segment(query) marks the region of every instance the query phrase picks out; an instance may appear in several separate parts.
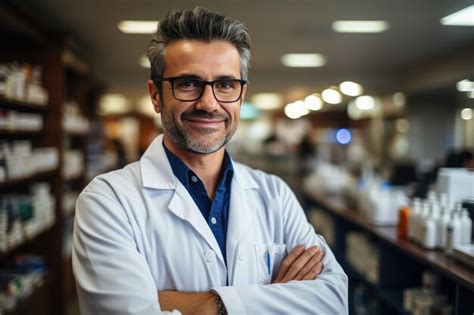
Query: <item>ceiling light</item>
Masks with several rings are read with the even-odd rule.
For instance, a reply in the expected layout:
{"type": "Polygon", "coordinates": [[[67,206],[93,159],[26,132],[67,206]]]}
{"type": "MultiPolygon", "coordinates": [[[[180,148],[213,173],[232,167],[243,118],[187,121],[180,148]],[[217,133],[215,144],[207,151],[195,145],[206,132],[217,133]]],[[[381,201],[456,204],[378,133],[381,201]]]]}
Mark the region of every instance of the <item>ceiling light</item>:
{"type": "Polygon", "coordinates": [[[331,104],[337,104],[341,102],[342,101],[342,97],[340,93],[336,89],[332,88],[328,88],[330,89],[325,89],[322,93],[322,97],[325,102],[331,104]]]}
{"type": "Polygon", "coordinates": [[[470,80],[464,79],[466,80],[459,81],[457,82],[456,87],[458,91],[462,92],[466,92],[474,90],[474,82],[468,81],[470,80]]]}
{"type": "Polygon", "coordinates": [[[474,99],[474,90],[470,90],[472,91],[467,92],[467,97],[473,99],[474,99]]]}
{"type": "Polygon", "coordinates": [[[442,18],[440,21],[442,25],[463,26],[474,26],[474,5],[465,8],[461,10],[442,18]]]}
{"type": "Polygon", "coordinates": [[[291,119],[297,119],[309,113],[309,111],[306,107],[303,101],[295,101],[297,102],[287,104],[285,107],[284,111],[287,117],[291,119]]]}
{"type": "Polygon", "coordinates": [[[468,120],[472,119],[473,115],[473,110],[470,108],[464,108],[461,112],[461,118],[464,120],[468,120]]]}
{"type": "Polygon", "coordinates": [[[406,133],[408,132],[410,127],[409,122],[407,119],[398,119],[395,124],[395,126],[398,132],[402,133],[406,133]]]}
{"type": "Polygon", "coordinates": [[[157,29],[158,21],[149,21],[127,20],[123,20],[118,23],[117,27],[124,33],[131,34],[149,34],[154,33],[157,29]]]}
{"type": "Polygon", "coordinates": [[[362,86],[360,84],[353,82],[349,81],[345,81],[340,84],[339,87],[342,93],[349,96],[358,96],[362,94],[363,90],[362,86]]]}
{"type": "Polygon", "coordinates": [[[150,63],[148,59],[145,55],[141,57],[140,57],[139,61],[139,65],[144,68],[151,68],[151,67],[150,63]]]}
{"type": "Polygon", "coordinates": [[[321,67],[325,65],[326,61],[324,56],[320,54],[298,53],[299,54],[286,54],[281,57],[282,64],[288,67],[321,67]]]}
{"type": "Polygon", "coordinates": [[[389,23],[385,21],[380,21],[374,20],[370,21],[366,20],[367,21],[361,20],[341,20],[333,22],[332,27],[336,32],[347,33],[377,33],[385,31],[389,28],[389,23]]]}
{"type": "Polygon", "coordinates": [[[396,106],[401,107],[405,106],[406,102],[406,98],[404,94],[400,92],[398,92],[393,95],[393,101],[396,106]]]}
{"type": "Polygon", "coordinates": [[[355,104],[358,109],[363,110],[370,110],[374,108],[375,106],[375,99],[371,96],[366,96],[368,95],[364,96],[361,96],[356,98],[355,100],[355,104]]]}
{"type": "Polygon", "coordinates": [[[320,110],[322,107],[323,103],[321,99],[318,95],[312,94],[314,95],[310,95],[305,98],[304,102],[307,109],[314,111],[320,110]]]}
{"type": "Polygon", "coordinates": [[[265,110],[273,110],[280,109],[282,106],[283,100],[280,94],[276,93],[256,93],[258,94],[254,94],[251,98],[252,103],[255,104],[258,109],[265,110]]]}

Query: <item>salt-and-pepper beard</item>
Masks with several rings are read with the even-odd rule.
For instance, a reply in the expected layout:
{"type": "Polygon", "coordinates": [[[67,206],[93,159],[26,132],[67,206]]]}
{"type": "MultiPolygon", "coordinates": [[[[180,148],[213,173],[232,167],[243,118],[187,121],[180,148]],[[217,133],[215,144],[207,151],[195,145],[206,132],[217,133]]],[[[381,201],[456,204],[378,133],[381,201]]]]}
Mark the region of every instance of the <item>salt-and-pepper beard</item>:
{"type": "MultiPolygon", "coordinates": [[[[164,111],[161,112],[161,118],[164,130],[174,144],[178,146],[181,149],[191,152],[203,154],[207,154],[215,152],[227,144],[230,140],[235,132],[237,125],[237,123],[234,128],[227,130],[231,123],[229,115],[221,113],[215,112],[210,113],[202,110],[193,109],[192,111],[181,113],[181,119],[194,118],[217,119],[223,119],[225,124],[225,135],[216,143],[210,146],[203,143],[198,139],[194,139],[183,130],[179,128],[175,121],[173,116],[164,114],[164,111]]],[[[203,135],[213,133],[215,130],[207,128],[200,128],[203,135]]]]}

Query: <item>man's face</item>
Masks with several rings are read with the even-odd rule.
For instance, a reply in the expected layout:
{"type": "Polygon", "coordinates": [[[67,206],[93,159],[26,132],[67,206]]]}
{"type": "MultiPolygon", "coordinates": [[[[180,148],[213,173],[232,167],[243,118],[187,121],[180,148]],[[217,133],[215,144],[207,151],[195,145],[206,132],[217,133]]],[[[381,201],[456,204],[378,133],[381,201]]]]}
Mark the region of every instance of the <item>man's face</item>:
{"type": "MultiPolygon", "coordinates": [[[[187,102],[176,100],[173,96],[171,82],[163,81],[161,98],[149,81],[149,87],[156,113],[161,113],[161,117],[165,135],[175,145],[180,149],[198,153],[212,153],[223,147],[230,139],[234,133],[239,122],[240,105],[246,90],[246,85],[243,89],[242,98],[232,103],[221,103],[215,99],[210,85],[205,86],[204,91],[201,98],[195,101],[187,102]]],[[[196,40],[178,40],[169,45],[166,51],[164,77],[193,77],[209,81],[224,78],[231,78],[240,79],[240,61],[237,49],[231,44],[225,41],[218,41],[208,42],[196,40]]]]}

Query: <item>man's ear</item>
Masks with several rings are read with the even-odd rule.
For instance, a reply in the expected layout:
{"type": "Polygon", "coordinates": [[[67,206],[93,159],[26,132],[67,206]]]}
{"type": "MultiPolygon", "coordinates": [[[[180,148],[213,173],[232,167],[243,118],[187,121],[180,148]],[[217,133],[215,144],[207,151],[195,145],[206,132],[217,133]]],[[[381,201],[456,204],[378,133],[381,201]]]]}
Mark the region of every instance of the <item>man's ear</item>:
{"type": "Polygon", "coordinates": [[[149,93],[154,109],[156,113],[160,113],[161,111],[161,103],[160,94],[156,86],[152,80],[148,80],[147,83],[149,93]]]}

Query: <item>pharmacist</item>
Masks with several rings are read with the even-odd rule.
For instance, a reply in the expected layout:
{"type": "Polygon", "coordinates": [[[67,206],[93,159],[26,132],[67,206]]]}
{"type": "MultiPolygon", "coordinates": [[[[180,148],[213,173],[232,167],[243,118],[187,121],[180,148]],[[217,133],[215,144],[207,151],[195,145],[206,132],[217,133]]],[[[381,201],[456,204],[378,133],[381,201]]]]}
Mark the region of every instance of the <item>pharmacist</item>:
{"type": "Polygon", "coordinates": [[[225,144],[230,140],[238,124],[240,107],[246,91],[250,41],[246,27],[240,22],[199,7],[193,10],[169,12],[160,23],[148,50],[152,75],[148,85],[155,111],[160,113],[165,134],[155,139],[140,160],[122,169],[97,177],[82,192],[77,203],[74,233],[73,266],[78,292],[81,314],[188,314],[347,314],[347,278],[327,244],[306,221],[304,213],[292,192],[281,179],[249,168],[232,160],[225,150],[225,144]]]}

